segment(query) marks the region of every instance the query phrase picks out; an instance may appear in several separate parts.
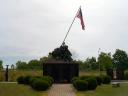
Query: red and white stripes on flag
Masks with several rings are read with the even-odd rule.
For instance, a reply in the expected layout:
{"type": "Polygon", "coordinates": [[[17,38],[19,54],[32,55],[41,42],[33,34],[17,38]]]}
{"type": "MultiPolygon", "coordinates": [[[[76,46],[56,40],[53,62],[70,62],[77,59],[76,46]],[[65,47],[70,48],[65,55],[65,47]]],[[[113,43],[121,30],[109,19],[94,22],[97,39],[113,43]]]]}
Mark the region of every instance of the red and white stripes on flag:
{"type": "Polygon", "coordinates": [[[82,29],[85,30],[85,27],[83,19],[81,7],[80,7],[76,15],[76,17],[80,19],[81,23],[82,29]]]}

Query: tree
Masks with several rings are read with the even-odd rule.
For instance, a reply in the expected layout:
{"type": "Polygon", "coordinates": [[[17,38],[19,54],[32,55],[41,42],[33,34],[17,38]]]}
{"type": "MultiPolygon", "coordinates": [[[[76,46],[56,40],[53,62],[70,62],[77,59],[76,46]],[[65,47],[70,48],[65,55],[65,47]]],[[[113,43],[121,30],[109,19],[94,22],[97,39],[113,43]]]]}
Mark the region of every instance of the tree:
{"type": "Polygon", "coordinates": [[[90,57],[92,58],[87,58],[85,62],[88,66],[88,67],[90,70],[94,70],[98,69],[98,65],[96,61],[96,58],[94,57],[90,57]]]}
{"type": "Polygon", "coordinates": [[[115,69],[116,69],[116,73],[117,79],[122,79],[120,80],[124,79],[124,72],[128,67],[128,56],[126,52],[122,50],[118,49],[117,49],[113,56],[113,60],[115,69]]]}
{"type": "Polygon", "coordinates": [[[40,62],[41,61],[35,60],[30,60],[28,63],[28,69],[42,69],[40,62]]]}
{"type": "Polygon", "coordinates": [[[15,68],[14,64],[12,64],[11,67],[12,70],[16,69],[15,68]]]}
{"type": "Polygon", "coordinates": [[[4,69],[3,68],[3,64],[2,66],[3,61],[1,59],[0,61],[0,70],[4,69]]]}
{"type": "Polygon", "coordinates": [[[50,52],[48,56],[43,56],[45,57],[40,58],[40,64],[42,64],[52,59],[53,59],[51,54],[50,52]]]}
{"type": "Polygon", "coordinates": [[[45,57],[40,58],[40,63],[42,64],[46,62],[47,60],[48,62],[48,57],[45,56],[45,57]]]}
{"type": "Polygon", "coordinates": [[[74,62],[79,64],[79,70],[82,71],[86,71],[88,68],[87,64],[81,60],[74,60],[74,62]]]}
{"type": "Polygon", "coordinates": [[[53,59],[65,61],[72,61],[73,60],[71,56],[72,56],[71,52],[69,50],[67,45],[64,44],[62,45],[58,48],[54,49],[55,50],[48,55],[51,55],[53,59]]]}
{"type": "Polygon", "coordinates": [[[115,68],[124,70],[127,69],[128,69],[128,56],[126,52],[122,50],[119,49],[118,48],[113,56],[113,60],[115,68]]]}
{"type": "Polygon", "coordinates": [[[28,63],[28,65],[26,62],[18,61],[16,64],[17,69],[22,69],[20,70],[29,69],[42,69],[42,67],[40,61],[36,60],[30,60],[28,63]]]}
{"type": "Polygon", "coordinates": [[[112,54],[108,53],[101,52],[98,58],[98,63],[100,67],[100,70],[104,70],[111,69],[113,66],[111,55],[112,54]]]}
{"type": "Polygon", "coordinates": [[[28,69],[27,64],[26,62],[18,61],[17,60],[16,67],[18,69],[20,69],[25,70],[23,69],[28,69]]]}

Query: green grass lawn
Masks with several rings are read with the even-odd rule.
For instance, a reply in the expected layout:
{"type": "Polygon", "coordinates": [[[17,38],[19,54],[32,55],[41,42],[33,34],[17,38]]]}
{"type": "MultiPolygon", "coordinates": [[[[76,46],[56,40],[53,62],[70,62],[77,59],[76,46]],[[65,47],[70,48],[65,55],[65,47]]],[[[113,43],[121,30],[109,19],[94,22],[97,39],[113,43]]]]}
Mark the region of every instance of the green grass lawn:
{"type": "MultiPolygon", "coordinates": [[[[8,74],[9,72],[9,81],[16,81],[19,76],[29,76],[27,75],[34,76],[42,76],[43,75],[43,71],[41,70],[9,70],[8,74]]],[[[0,81],[5,81],[5,71],[0,71],[0,81]]]]}
{"type": "MultiPolygon", "coordinates": [[[[9,81],[16,81],[19,76],[28,76],[26,75],[35,76],[43,76],[43,70],[9,70],[9,81]]],[[[93,75],[94,76],[99,75],[99,71],[80,71],[79,74],[81,76],[87,75],[85,76],[89,75],[93,75]]],[[[0,71],[0,81],[5,81],[5,71],[0,71]]],[[[100,73],[105,74],[104,70],[103,72],[100,73]]]]}
{"type": "MultiPolygon", "coordinates": [[[[97,76],[100,75],[99,71],[98,70],[96,71],[91,70],[93,71],[79,71],[79,75],[82,76],[91,76],[89,75],[93,76],[97,76]]],[[[106,72],[105,71],[101,71],[101,75],[106,75],[106,72]]]]}
{"type": "Polygon", "coordinates": [[[113,88],[112,85],[106,85],[98,86],[96,90],[94,91],[79,92],[76,92],[77,96],[128,96],[128,84],[120,84],[120,87],[116,88],[113,88]]]}
{"type": "Polygon", "coordinates": [[[37,92],[39,91],[34,91],[30,86],[24,85],[15,84],[5,83],[0,83],[0,96],[47,96],[47,92],[41,92],[43,91],[37,92]]]}

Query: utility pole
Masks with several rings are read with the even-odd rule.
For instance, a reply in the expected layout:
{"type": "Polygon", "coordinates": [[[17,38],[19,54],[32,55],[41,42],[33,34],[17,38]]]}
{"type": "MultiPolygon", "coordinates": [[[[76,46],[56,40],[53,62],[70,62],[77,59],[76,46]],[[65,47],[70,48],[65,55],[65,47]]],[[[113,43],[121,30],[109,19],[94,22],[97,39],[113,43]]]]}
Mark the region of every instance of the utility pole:
{"type": "MultiPolygon", "coordinates": [[[[100,60],[99,62],[99,74],[101,77],[101,73],[100,68],[101,70],[100,65],[100,60]]],[[[100,49],[99,47],[98,54],[98,58],[100,54],[100,49]]]]}

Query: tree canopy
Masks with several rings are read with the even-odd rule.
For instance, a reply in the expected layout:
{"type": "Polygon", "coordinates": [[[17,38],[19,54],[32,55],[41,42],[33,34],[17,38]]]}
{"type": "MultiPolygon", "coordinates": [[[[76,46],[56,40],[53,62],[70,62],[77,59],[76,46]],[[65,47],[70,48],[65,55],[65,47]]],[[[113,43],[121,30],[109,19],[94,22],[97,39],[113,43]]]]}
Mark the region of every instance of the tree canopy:
{"type": "Polygon", "coordinates": [[[101,52],[98,58],[98,64],[100,65],[100,69],[103,70],[109,69],[113,67],[113,65],[111,55],[112,54],[108,53],[101,52]]]}
{"type": "Polygon", "coordinates": [[[16,65],[17,69],[22,69],[20,70],[25,69],[42,69],[42,67],[40,61],[36,60],[30,60],[28,63],[20,61],[17,61],[16,65]]]}
{"type": "Polygon", "coordinates": [[[27,63],[26,62],[18,61],[17,60],[16,65],[17,69],[29,69],[27,67],[27,63]]]}
{"type": "Polygon", "coordinates": [[[122,50],[118,49],[117,49],[114,54],[113,57],[113,62],[115,66],[115,68],[124,70],[128,68],[128,56],[126,52],[122,50]]]}
{"type": "Polygon", "coordinates": [[[89,69],[91,70],[95,70],[98,69],[98,65],[96,61],[96,58],[94,57],[90,57],[92,58],[87,58],[85,62],[85,64],[87,64],[89,69]]]}
{"type": "Polygon", "coordinates": [[[28,67],[31,69],[41,69],[42,68],[40,62],[41,61],[34,59],[36,60],[30,60],[28,63],[28,67]]]}
{"type": "MultiPolygon", "coordinates": [[[[88,57],[87,59],[83,60],[74,60],[72,59],[72,55],[70,51],[69,50],[67,45],[63,44],[63,45],[57,48],[56,48],[51,52],[50,52],[48,56],[43,56],[45,57],[40,58],[40,60],[30,60],[27,64],[26,62],[18,61],[16,64],[17,69],[42,69],[42,65],[40,65],[50,60],[53,61],[57,61],[55,60],[62,61],[70,62],[71,61],[76,62],[80,64],[80,70],[95,70],[99,69],[99,65],[100,63],[100,68],[101,70],[105,70],[110,69],[114,67],[120,69],[124,69],[122,70],[128,69],[128,56],[126,52],[122,50],[118,49],[115,52],[112,56],[114,57],[112,58],[110,53],[101,52],[96,60],[96,57],[90,57],[92,58],[88,57]]],[[[2,61],[0,61],[0,65],[1,67],[0,68],[3,68],[3,66],[2,65],[2,61]]]]}

